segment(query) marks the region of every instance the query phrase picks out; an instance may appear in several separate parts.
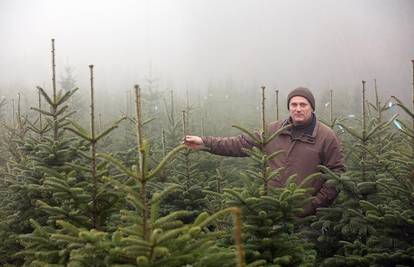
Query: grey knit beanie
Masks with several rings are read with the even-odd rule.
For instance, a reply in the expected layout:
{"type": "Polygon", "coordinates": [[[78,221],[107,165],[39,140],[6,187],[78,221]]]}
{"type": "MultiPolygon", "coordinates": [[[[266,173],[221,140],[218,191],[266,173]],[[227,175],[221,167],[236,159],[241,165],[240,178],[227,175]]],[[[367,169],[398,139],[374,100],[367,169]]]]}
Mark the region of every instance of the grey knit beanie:
{"type": "Polygon", "coordinates": [[[302,87],[298,87],[290,92],[288,96],[287,106],[289,110],[289,106],[291,98],[295,96],[301,96],[307,99],[309,102],[314,112],[315,110],[315,101],[314,97],[312,93],[308,88],[302,87]]]}

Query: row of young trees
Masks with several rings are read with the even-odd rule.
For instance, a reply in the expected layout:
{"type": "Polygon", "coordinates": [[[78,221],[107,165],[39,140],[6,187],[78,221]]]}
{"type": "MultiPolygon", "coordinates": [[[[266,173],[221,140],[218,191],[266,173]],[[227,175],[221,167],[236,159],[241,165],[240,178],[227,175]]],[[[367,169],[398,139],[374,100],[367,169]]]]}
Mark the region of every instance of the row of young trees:
{"type": "MultiPolygon", "coordinates": [[[[134,86],[135,112],[125,114],[105,129],[96,126],[95,95],[93,65],[90,66],[90,105],[88,130],[73,119],[72,101],[78,89],[57,90],[54,41],[52,41],[52,94],[38,87],[40,97],[37,107],[32,108],[33,117],[17,113],[15,127],[6,126],[2,148],[7,155],[2,166],[0,183],[0,264],[6,266],[356,266],[414,266],[414,221],[413,128],[391,112],[398,106],[410,117],[414,118],[414,114],[397,98],[393,97],[393,104],[382,103],[377,91],[374,103],[365,100],[365,82],[363,82],[362,113],[360,120],[349,121],[343,118],[330,118],[330,124],[343,138],[348,171],[340,177],[321,166],[326,179],[340,189],[339,197],[332,207],[319,209],[316,215],[305,218],[297,218],[309,197],[304,183],[296,185],[292,176],[283,188],[268,188],[266,182],[278,176],[278,171],[269,169],[267,162],[283,151],[268,155],[257,146],[248,152],[251,158],[240,161],[221,158],[204,153],[193,153],[180,144],[180,138],[191,130],[191,116],[195,113],[188,100],[180,114],[172,92],[168,101],[164,101],[166,119],[161,123],[159,117],[154,119],[151,107],[154,101],[160,104],[159,92],[153,90],[143,93],[138,85],[134,86]]],[[[262,88],[262,133],[259,137],[242,127],[235,127],[263,145],[278,137],[279,132],[271,136],[266,132],[265,107],[265,88],[262,88]]]]}

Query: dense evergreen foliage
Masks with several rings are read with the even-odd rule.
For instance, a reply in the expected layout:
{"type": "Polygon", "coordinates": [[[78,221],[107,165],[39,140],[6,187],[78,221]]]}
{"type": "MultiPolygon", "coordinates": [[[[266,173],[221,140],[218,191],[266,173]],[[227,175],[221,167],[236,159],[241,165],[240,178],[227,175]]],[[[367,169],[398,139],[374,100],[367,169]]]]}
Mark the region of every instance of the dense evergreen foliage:
{"type": "MultiPolygon", "coordinates": [[[[224,118],[210,119],[205,114],[215,112],[207,109],[216,101],[222,101],[213,87],[208,93],[214,96],[201,103],[190,104],[188,95],[184,105],[170,90],[163,92],[158,89],[154,78],[149,77],[147,88],[142,91],[137,84],[128,96],[130,105],[115,122],[96,123],[93,66],[90,66],[90,109],[81,108],[72,71],[68,68],[61,82],[62,90],[57,89],[53,62],[52,92],[37,87],[39,100],[28,114],[21,114],[19,101],[12,121],[2,118],[0,176],[0,259],[1,266],[230,266],[414,266],[414,130],[411,124],[414,115],[407,104],[394,97],[383,103],[375,87],[375,101],[367,101],[364,81],[363,86],[361,116],[349,117],[342,106],[324,119],[343,139],[347,171],[340,176],[320,165],[325,179],[341,191],[332,207],[318,209],[315,216],[300,217],[306,202],[310,200],[305,183],[316,176],[312,175],[299,185],[294,183],[295,176],[290,177],[283,188],[269,188],[266,183],[279,175],[279,170],[272,170],[266,163],[283,151],[268,155],[261,148],[280,133],[268,137],[263,87],[261,122],[260,127],[256,115],[252,115],[242,124],[262,128],[255,131],[236,126],[237,130],[249,135],[258,146],[246,151],[250,158],[234,159],[193,152],[180,144],[183,136],[188,133],[221,135],[227,124],[223,125],[224,118]]],[[[0,103],[0,116],[4,103],[3,99],[0,103]]],[[[51,54],[54,62],[54,42],[51,54]]],[[[228,106],[228,112],[235,108],[228,106]]]]}

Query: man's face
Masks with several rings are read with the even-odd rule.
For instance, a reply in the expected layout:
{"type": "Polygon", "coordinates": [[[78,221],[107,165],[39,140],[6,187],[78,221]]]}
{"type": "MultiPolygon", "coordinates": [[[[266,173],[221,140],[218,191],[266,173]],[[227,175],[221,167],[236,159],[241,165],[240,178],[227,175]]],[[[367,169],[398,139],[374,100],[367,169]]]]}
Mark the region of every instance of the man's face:
{"type": "Polygon", "coordinates": [[[313,110],[308,100],[305,98],[301,96],[295,96],[291,98],[289,105],[289,111],[290,117],[291,117],[294,124],[301,124],[305,123],[311,119],[312,113],[313,110]]]}

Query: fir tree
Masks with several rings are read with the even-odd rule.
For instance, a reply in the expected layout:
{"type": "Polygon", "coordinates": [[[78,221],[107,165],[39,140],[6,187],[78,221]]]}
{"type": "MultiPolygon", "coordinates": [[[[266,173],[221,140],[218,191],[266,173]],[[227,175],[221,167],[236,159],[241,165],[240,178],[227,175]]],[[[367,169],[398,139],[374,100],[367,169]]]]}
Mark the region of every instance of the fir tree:
{"type": "MultiPolygon", "coordinates": [[[[81,121],[82,119],[81,114],[87,113],[87,109],[83,100],[83,93],[80,89],[79,92],[71,97],[68,104],[71,111],[78,111],[72,116],[74,120],[81,121]]],[[[77,88],[77,83],[76,78],[74,74],[75,70],[70,66],[65,66],[64,69],[64,73],[61,77],[59,82],[60,86],[61,89],[66,92],[71,90],[75,88],[77,88]]]]}
{"type": "Polygon", "coordinates": [[[76,156],[76,151],[82,147],[82,143],[69,138],[64,138],[63,133],[63,127],[69,124],[65,121],[71,114],[67,112],[67,107],[65,103],[76,90],[76,89],[63,93],[56,93],[54,55],[54,40],[52,40],[52,66],[53,97],[50,97],[42,88],[38,87],[39,91],[47,102],[49,106],[49,110],[32,108],[46,117],[46,124],[44,128],[40,129],[35,127],[35,123],[22,123],[28,120],[23,120],[18,107],[17,126],[17,133],[11,143],[15,145],[15,157],[10,160],[8,169],[4,176],[8,199],[4,200],[6,204],[4,209],[5,215],[2,220],[2,224],[9,230],[9,239],[4,243],[10,245],[11,248],[5,256],[6,262],[12,262],[16,260],[13,255],[21,246],[17,243],[19,235],[31,232],[30,219],[36,220],[42,223],[46,223],[47,219],[47,215],[35,204],[51,198],[52,194],[43,188],[43,184],[45,177],[45,170],[49,170],[53,172],[58,172],[65,168],[64,166],[65,162],[70,161],[76,156]],[[43,138],[39,138],[40,133],[44,134],[43,138]]]}
{"type": "Polygon", "coordinates": [[[118,126],[119,121],[101,133],[97,133],[95,127],[95,111],[93,78],[93,66],[90,65],[91,94],[90,133],[74,122],[70,122],[74,128],[64,126],[64,129],[72,132],[81,138],[84,142],[90,146],[90,156],[81,151],[77,151],[78,158],[64,164],[65,168],[58,171],[52,169],[44,168],[45,177],[42,186],[44,191],[49,192],[52,196],[53,201],[47,200],[37,200],[37,206],[49,216],[45,225],[32,219],[33,233],[20,236],[26,248],[18,255],[25,255],[27,263],[36,266],[41,266],[47,264],[73,264],[77,262],[90,266],[101,266],[103,250],[88,250],[87,242],[92,242],[102,236],[98,231],[110,228],[110,219],[119,206],[120,196],[108,182],[109,173],[108,164],[104,162],[98,162],[96,156],[97,142],[107,135],[118,126]],[[82,253],[83,249],[89,253],[87,257],[82,253]],[[78,244],[74,246],[73,241],[77,240],[78,244]],[[83,247],[79,248],[83,243],[87,243],[83,247]],[[72,236],[75,232],[79,236],[72,236]]]}
{"type": "MultiPolygon", "coordinates": [[[[170,172],[168,179],[168,182],[177,185],[177,189],[168,196],[162,212],[167,213],[179,210],[185,210],[189,212],[189,216],[183,218],[184,222],[188,223],[194,220],[196,216],[206,209],[205,200],[205,195],[202,191],[207,180],[205,176],[203,176],[198,167],[200,158],[195,155],[188,148],[181,152],[174,167],[170,172]]],[[[182,136],[186,136],[188,124],[186,123],[190,120],[186,117],[186,111],[183,111],[182,122],[183,127],[182,136]]]]}
{"type": "Polygon", "coordinates": [[[108,261],[126,266],[182,266],[190,263],[194,266],[217,266],[218,261],[225,266],[234,264],[234,253],[216,246],[212,240],[224,234],[219,232],[210,232],[203,230],[208,223],[222,213],[211,216],[205,213],[200,214],[192,224],[183,224],[180,218],[187,216],[191,212],[185,211],[175,211],[164,216],[160,216],[160,202],[178,186],[168,186],[161,192],[150,194],[147,190],[147,183],[156,176],[169,161],[181,150],[185,148],[182,144],[169,152],[163,160],[153,169],[148,168],[149,145],[143,135],[140,94],[139,86],[136,86],[136,110],[137,146],[139,154],[138,163],[131,168],[109,155],[101,155],[116,166],[121,172],[129,178],[126,183],[118,185],[127,193],[128,209],[121,210],[122,225],[112,235],[112,247],[109,252],[110,257],[108,261]],[[217,256],[210,258],[211,253],[217,256]]]}
{"type": "MultiPolygon", "coordinates": [[[[351,150],[354,160],[345,174],[340,177],[325,168],[326,172],[330,175],[332,182],[337,184],[341,191],[334,207],[321,209],[317,221],[311,226],[321,234],[316,241],[319,252],[323,266],[395,266],[399,264],[403,266],[412,265],[411,242],[406,241],[406,236],[412,236],[410,222],[412,218],[412,204],[407,202],[408,195],[404,196],[400,192],[410,192],[412,186],[409,178],[411,174],[409,170],[412,166],[405,150],[404,138],[389,126],[397,121],[394,116],[388,121],[383,120],[384,114],[389,108],[389,104],[380,104],[377,91],[375,104],[368,103],[376,115],[369,121],[368,113],[364,106],[363,111],[362,130],[358,132],[351,128],[341,125],[357,140],[357,145],[353,145],[351,150]]],[[[363,106],[367,103],[363,100],[363,106]]]]}

